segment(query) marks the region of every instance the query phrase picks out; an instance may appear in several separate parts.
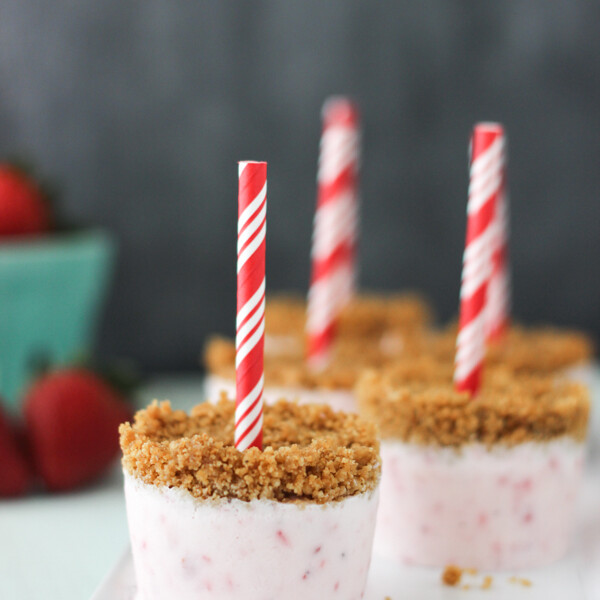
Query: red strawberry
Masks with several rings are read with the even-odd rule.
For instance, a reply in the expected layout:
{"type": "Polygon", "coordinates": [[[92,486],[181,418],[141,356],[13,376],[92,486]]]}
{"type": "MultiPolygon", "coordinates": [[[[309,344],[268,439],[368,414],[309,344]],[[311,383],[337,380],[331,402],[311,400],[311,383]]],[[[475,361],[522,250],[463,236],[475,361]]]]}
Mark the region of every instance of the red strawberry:
{"type": "Polygon", "coordinates": [[[48,205],[44,195],[36,183],[24,173],[9,165],[3,163],[0,167],[0,236],[9,236],[40,233],[50,230],[50,217],[48,205]]]}
{"type": "Polygon", "coordinates": [[[29,488],[33,478],[33,474],[24,454],[20,448],[15,431],[11,426],[6,416],[0,410],[0,497],[11,496],[22,496],[29,488]]]}
{"type": "Polygon", "coordinates": [[[131,411],[120,395],[94,374],[83,369],[65,369],[47,374],[36,382],[27,394],[24,409],[34,463],[48,489],[57,491],[70,489],[95,479],[107,468],[119,452],[118,425],[132,417],[131,411]]]}

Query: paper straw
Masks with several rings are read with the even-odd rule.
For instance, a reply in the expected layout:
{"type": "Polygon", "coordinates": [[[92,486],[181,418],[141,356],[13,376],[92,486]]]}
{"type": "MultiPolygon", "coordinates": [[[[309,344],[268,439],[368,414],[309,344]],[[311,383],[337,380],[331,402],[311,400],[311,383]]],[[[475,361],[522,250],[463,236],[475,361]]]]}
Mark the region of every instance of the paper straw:
{"type": "Polygon", "coordinates": [[[309,365],[318,370],[328,364],[334,339],[336,321],[340,312],[354,294],[357,276],[356,260],[358,203],[359,137],[358,112],[356,107],[348,98],[334,97],[326,102],[323,109],[323,128],[320,148],[317,202],[313,228],[311,284],[308,297],[307,334],[308,341],[307,358],[309,365]]]}
{"type": "Polygon", "coordinates": [[[237,268],[236,368],[235,447],[241,451],[254,447],[262,448],[264,365],[265,269],[267,162],[244,161],[239,163],[237,268]]]}
{"type": "Polygon", "coordinates": [[[501,190],[497,197],[496,211],[492,227],[494,232],[492,246],[492,269],[487,292],[486,305],[486,338],[488,342],[493,343],[499,341],[505,336],[510,324],[511,285],[510,278],[509,251],[509,239],[510,235],[509,220],[508,191],[506,176],[506,136],[501,125],[499,125],[504,144],[504,150],[499,159],[500,163],[498,167],[502,174],[501,190]]]}
{"type": "Polygon", "coordinates": [[[455,386],[460,391],[468,391],[474,396],[479,389],[485,353],[485,306],[487,290],[491,271],[492,240],[494,233],[492,225],[495,215],[497,199],[502,187],[502,177],[501,160],[504,144],[502,128],[496,124],[482,124],[474,129],[471,146],[472,150],[470,174],[469,196],[467,207],[467,227],[460,295],[460,311],[455,364],[455,386]]]}

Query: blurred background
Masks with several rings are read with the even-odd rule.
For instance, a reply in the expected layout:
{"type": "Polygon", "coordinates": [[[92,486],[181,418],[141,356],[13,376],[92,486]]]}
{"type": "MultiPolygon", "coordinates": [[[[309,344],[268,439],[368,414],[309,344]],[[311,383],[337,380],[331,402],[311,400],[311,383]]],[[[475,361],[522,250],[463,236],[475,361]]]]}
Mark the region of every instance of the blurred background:
{"type": "Polygon", "coordinates": [[[422,290],[432,299],[443,321],[457,312],[467,193],[467,144],[472,125],[479,120],[501,120],[508,130],[514,312],[523,321],[574,325],[600,335],[600,178],[598,164],[600,153],[600,3],[517,0],[499,3],[434,0],[423,2],[292,2],[116,1],[91,2],[6,0],[0,9],[0,152],[28,157],[62,188],[61,210],[70,220],[112,231],[120,242],[117,272],[100,332],[100,355],[134,357],[146,371],[195,369],[206,334],[234,332],[237,161],[244,158],[269,161],[267,275],[268,289],[307,291],[321,105],[330,94],[351,94],[361,105],[364,135],[362,183],[361,287],[422,290]]]}

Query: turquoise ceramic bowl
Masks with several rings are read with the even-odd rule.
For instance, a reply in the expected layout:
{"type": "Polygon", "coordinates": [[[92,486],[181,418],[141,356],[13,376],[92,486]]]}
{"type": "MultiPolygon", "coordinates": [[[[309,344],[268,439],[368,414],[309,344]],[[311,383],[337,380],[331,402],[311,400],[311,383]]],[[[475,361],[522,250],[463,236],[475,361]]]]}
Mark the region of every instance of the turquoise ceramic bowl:
{"type": "Polygon", "coordinates": [[[41,361],[54,365],[67,364],[80,356],[91,352],[97,324],[107,291],[113,268],[116,247],[113,238],[101,231],[81,231],[54,235],[32,241],[13,241],[0,243],[0,397],[11,410],[15,410],[41,361]]]}

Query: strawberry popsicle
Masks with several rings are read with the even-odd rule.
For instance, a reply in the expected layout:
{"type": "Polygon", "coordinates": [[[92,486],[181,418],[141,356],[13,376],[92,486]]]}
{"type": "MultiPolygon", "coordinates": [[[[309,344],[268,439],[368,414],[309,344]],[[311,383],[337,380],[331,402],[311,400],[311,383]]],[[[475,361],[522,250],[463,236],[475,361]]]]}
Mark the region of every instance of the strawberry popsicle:
{"type": "MultiPolygon", "coordinates": [[[[277,356],[265,354],[264,361],[265,385],[263,394],[265,402],[271,404],[282,398],[287,398],[303,404],[309,403],[326,404],[336,410],[347,412],[356,412],[356,402],[353,388],[361,368],[380,365],[387,360],[378,347],[353,340],[339,340],[334,349],[334,355],[330,365],[322,370],[315,371],[308,366],[303,356],[277,356]]],[[[213,338],[208,342],[205,354],[205,363],[208,371],[205,381],[205,397],[213,401],[219,398],[222,392],[232,398],[235,394],[235,347],[232,341],[224,338],[213,338]]]]}
{"type": "MultiPolygon", "coordinates": [[[[380,344],[382,349],[390,354],[399,353],[402,349],[404,339],[424,330],[431,325],[433,311],[427,301],[417,293],[397,293],[369,292],[354,296],[340,312],[336,326],[336,339],[366,341],[376,344],[380,344]]],[[[266,304],[265,343],[265,354],[275,356],[294,356],[305,357],[306,318],[306,303],[299,295],[281,294],[271,297],[266,304]]]]}
{"type": "MultiPolygon", "coordinates": [[[[517,375],[531,375],[563,377],[589,385],[593,374],[594,344],[588,335],[581,331],[547,326],[539,327],[525,327],[513,324],[508,330],[506,336],[490,344],[487,349],[486,365],[495,368],[499,366],[512,372],[517,375]]],[[[451,324],[444,329],[430,331],[421,336],[411,338],[412,346],[409,353],[414,357],[429,357],[441,361],[453,361],[456,350],[456,341],[457,333],[456,324],[451,324]]]]}
{"type": "Polygon", "coordinates": [[[530,568],[545,565],[562,557],[567,551],[571,533],[575,501],[581,478],[589,405],[587,391],[581,385],[544,378],[517,379],[505,373],[499,378],[487,376],[479,395],[472,400],[467,394],[455,392],[450,382],[405,380],[389,373],[370,371],[357,384],[360,413],[378,423],[381,434],[382,473],[381,496],[374,546],[375,553],[405,563],[440,567],[451,563],[492,570],[530,568]]]}
{"type": "MultiPolygon", "coordinates": [[[[281,398],[293,399],[303,403],[326,403],[335,410],[356,412],[356,403],[353,388],[361,368],[378,366],[390,360],[410,353],[414,344],[413,339],[423,335],[431,319],[432,312],[425,300],[416,294],[379,294],[371,293],[354,297],[340,314],[330,363],[324,368],[316,370],[307,365],[305,350],[305,303],[300,297],[289,295],[276,296],[266,302],[265,341],[265,379],[264,398],[270,404],[281,398]]],[[[215,335],[206,345],[204,359],[207,375],[205,381],[205,396],[215,401],[223,391],[229,397],[235,397],[235,347],[232,341],[215,335]]]]}
{"type": "Polygon", "coordinates": [[[137,583],[137,600],[189,600],[216,599],[223,600],[276,598],[286,600],[326,597],[359,600],[364,592],[369,565],[377,505],[380,464],[375,428],[355,415],[338,414],[323,406],[301,406],[283,401],[265,408],[263,452],[254,447],[241,453],[233,447],[233,403],[223,400],[216,404],[205,403],[193,409],[190,416],[171,409],[169,403],[155,404],[137,414],[134,424],[120,427],[128,518],[137,583]]]}

